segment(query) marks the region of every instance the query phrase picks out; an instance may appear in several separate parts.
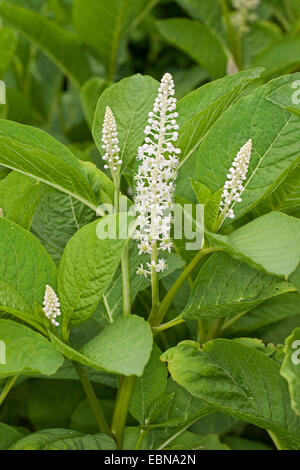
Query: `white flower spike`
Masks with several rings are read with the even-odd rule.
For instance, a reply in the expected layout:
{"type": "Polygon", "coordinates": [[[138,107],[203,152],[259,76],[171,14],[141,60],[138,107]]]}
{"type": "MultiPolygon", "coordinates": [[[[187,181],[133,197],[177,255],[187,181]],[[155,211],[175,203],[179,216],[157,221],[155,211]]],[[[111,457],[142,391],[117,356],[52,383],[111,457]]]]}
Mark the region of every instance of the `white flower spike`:
{"type": "Polygon", "coordinates": [[[136,177],[137,182],[136,187],[135,208],[138,215],[138,228],[134,237],[139,240],[139,254],[148,253],[152,259],[151,263],[147,263],[147,270],[142,264],[137,271],[138,274],[146,276],[152,272],[162,272],[166,267],[166,262],[162,258],[155,262],[152,255],[165,250],[171,251],[172,245],[170,238],[171,225],[172,221],[171,212],[173,205],[173,197],[175,189],[175,182],[179,160],[178,155],[182,152],[173,145],[178,139],[178,131],[179,127],[176,122],[178,115],[176,111],[176,102],[173,79],[171,75],[167,73],[163,76],[154,104],[153,111],[149,113],[148,124],[145,129],[145,143],[138,149],[138,158],[141,162],[136,177]]]}
{"type": "Polygon", "coordinates": [[[119,152],[120,152],[118,136],[116,123],[115,118],[110,108],[106,106],[106,111],[105,113],[102,134],[102,140],[103,144],[102,147],[105,152],[103,159],[106,163],[104,166],[105,169],[110,169],[113,176],[117,171],[118,173],[122,161],[119,157],[119,152]]]}
{"type": "Polygon", "coordinates": [[[233,23],[238,29],[240,33],[244,33],[248,31],[247,23],[255,21],[257,18],[256,14],[252,11],[256,9],[260,2],[260,0],[233,0],[233,5],[236,10],[232,15],[233,23]]]}
{"type": "Polygon", "coordinates": [[[252,152],[252,139],[249,139],[247,143],[242,147],[235,158],[227,176],[227,180],[225,184],[220,205],[220,210],[225,218],[227,217],[233,219],[235,218],[233,207],[234,204],[242,201],[241,195],[245,189],[243,185],[247,177],[248,170],[252,152]]]}
{"type": "Polygon", "coordinates": [[[61,315],[60,306],[59,300],[54,290],[48,285],[46,285],[44,300],[43,304],[44,306],[43,310],[44,310],[46,316],[51,322],[55,327],[59,326],[59,322],[55,319],[61,315]]]}

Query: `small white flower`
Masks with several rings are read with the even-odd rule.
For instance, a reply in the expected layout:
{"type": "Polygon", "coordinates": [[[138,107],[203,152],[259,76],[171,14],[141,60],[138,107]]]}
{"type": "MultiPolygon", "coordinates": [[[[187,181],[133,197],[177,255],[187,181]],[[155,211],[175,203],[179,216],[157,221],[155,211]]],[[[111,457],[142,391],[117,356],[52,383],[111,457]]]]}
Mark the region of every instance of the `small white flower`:
{"type": "MultiPolygon", "coordinates": [[[[153,110],[148,116],[148,124],[145,129],[145,142],[138,150],[138,158],[141,162],[135,179],[137,180],[136,187],[135,207],[138,218],[138,228],[135,238],[139,240],[139,254],[146,253],[151,255],[155,246],[158,252],[162,250],[171,250],[172,244],[170,237],[171,225],[171,213],[173,206],[173,197],[175,189],[175,182],[179,160],[178,155],[182,152],[173,145],[178,139],[178,132],[179,127],[176,122],[177,117],[174,84],[171,74],[166,73],[163,77],[154,103],[153,110]]],[[[138,270],[138,274],[147,275],[154,271],[161,272],[167,267],[164,259],[157,262],[147,263],[148,270],[141,266],[138,270]]]]}
{"type": "Polygon", "coordinates": [[[106,107],[103,126],[102,136],[102,140],[103,144],[102,147],[105,152],[104,156],[101,158],[106,162],[107,162],[104,166],[105,169],[110,169],[112,174],[116,173],[119,169],[122,161],[119,157],[119,152],[120,152],[118,136],[116,122],[113,114],[110,108],[106,107]]]}
{"type": "Polygon", "coordinates": [[[223,190],[222,199],[220,205],[220,210],[224,215],[224,216],[232,219],[235,217],[234,212],[232,206],[239,202],[243,201],[242,200],[241,196],[245,188],[244,188],[243,184],[247,177],[248,170],[252,152],[252,139],[249,139],[247,143],[242,147],[235,158],[227,176],[228,179],[225,183],[223,190]]]}
{"type": "Polygon", "coordinates": [[[236,10],[232,16],[232,21],[233,23],[241,33],[247,32],[249,28],[248,29],[247,23],[250,23],[256,21],[257,17],[253,10],[255,10],[259,4],[261,0],[233,0],[233,5],[236,10]]]}
{"type": "Polygon", "coordinates": [[[55,327],[59,326],[59,324],[56,319],[58,317],[61,315],[60,306],[59,300],[54,290],[48,285],[46,285],[45,294],[43,303],[44,307],[43,309],[47,318],[48,318],[55,327]]]}

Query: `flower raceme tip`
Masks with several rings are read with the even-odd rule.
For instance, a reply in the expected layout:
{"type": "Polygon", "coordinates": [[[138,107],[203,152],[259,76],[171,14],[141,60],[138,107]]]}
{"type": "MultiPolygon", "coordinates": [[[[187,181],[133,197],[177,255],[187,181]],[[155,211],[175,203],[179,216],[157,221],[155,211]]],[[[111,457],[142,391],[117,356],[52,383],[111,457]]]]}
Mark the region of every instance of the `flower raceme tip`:
{"type": "Polygon", "coordinates": [[[233,162],[232,166],[229,170],[227,176],[227,180],[224,186],[220,206],[220,210],[224,216],[225,219],[227,217],[233,219],[235,218],[233,207],[234,203],[235,204],[242,201],[241,196],[245,188],[243,185],[245,180],[247,179],[247,175],[253,147],[252,139],[249,139],[247,142],[239,151],[233,162]]]}
{"type": "Polygon", "coordinates": [[[112,111],[109,107],[106,107],[103,126],[102,135],[102,143],[103,141],[102,149],[106,151],[102,158],[106,163],[104,166],[105,169],[110,169],[112,174],[118,171],[123,161],[119,158],[119,152],[120,152],[118,136],[117,127],[114,115],[112,111]]]}
{"type": "Polygon", "coordinates": [[[148,114],[148,124],[145,129],[145,142],[138,150],[138,159],[140,163],[136,177],[135,209],[138,216],[138,228],[134,236],[138,240],[139,254],[147,253],[151,256],[152,262],[147,264],[147,270],[142,264],[137,273],[146,276],[154,271],[161,272],[166,268],[166,262],[162,258],[155,262],[152,258],[153,253],[166,250],[171,251],[172,245],[170,235],[172,220],[171,213],[173,206],[173,198],[179,160],[178,156],[181,152],[174,144],[178,139],[178,131],[176,105],[177,101],[175,97],[174,82],[171,74],[167,73],[163,76],[154,104],[153,111],[148,114]]]}
{"type": "Polygon", "coordinates": [[[59,300],[54,290],[48,285],[46,285],[44,299],[43,303],[44,307],[43,309],[47,318],[48,318],[55,327],[59,326],[59,322],[55,319],[61,315],[60,306],[59,300]]]}

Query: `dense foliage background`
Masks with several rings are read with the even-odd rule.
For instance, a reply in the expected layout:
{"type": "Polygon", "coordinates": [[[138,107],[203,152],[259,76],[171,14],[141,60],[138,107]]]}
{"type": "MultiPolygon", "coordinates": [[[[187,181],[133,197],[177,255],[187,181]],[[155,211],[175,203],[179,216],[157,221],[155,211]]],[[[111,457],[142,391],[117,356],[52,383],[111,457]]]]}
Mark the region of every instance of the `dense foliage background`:
{"type": "MultiPolygon", "coordinates": [[[[77,359],[74,349],[89,358],[83,363],[109,423],[113,413],[118,374],[140,376],[135,385],[127,419],[124,448],[205,449],[300,449],[300,367],[291,362],[292,343],[300,338],[300,299],[299,295],[300,227],[300,0],[262,0],[244,19],[229,0],[0,0],[0,78],[6,83],[6,104],[0,105],[0,204],[4,217],[0,226],[0,337],[13,345],[15,367],[0,366],[0,398],[9,377],[18,376],[5,401],[0,402],[0,449],[65,449],[110,449],[116,446],[110,436],[98,436],[99,428],[71,361],[77,359]],[[126,165],[122,173],[121,192],[131,199],[137,147],[142,144],[144,126],[160,80],[165,71],[174,75],[181,131],[179,144],[186,159],[178,174],[176,201],[207,204],[207,244],[222,246],[223,251],[203,259],[173,299],[165,321],[170,321],[183,312],[186,321],[157,335],[153,349],[150,331],[136,319],[114,324],[115,331],[93,350],[92,339],[104,332],[112,317],[116,321],[122,313],[122,289],[119,262],[124,244],[104,246],[97,256],[113,264],[108,286],[95,304],[73,306],[71,341],[73,352],[51,336],[55,349],[41,336],[48,333],[37,304],[41,305],[46,282],[56,284],[56,267],[60,265],[61,279],[68,279],[70,268],[65,260],[75,254],[63,250],[72,238],[79,264],[95,256],[87,227],[97,219],[93,208],[112,197],[111,179],[99,154],[101,128],[106,104],[114,110],[122,140],[131,132],[125,152],[126,165]],[[220,236],[214,229],[219,192],[236,152],[250,137],[254,139],[253,178],[237,211],[237,219],[224,225],[220,236]],[[60,176],[48,174],[55,160],[43,160],[43,150],[63,160],[60,176]],[[79,192],[74,173],[79,169],[86,179],[79,192]],[[200,357],[194,344],[210,340],[200,357]],[[54,140],[14,122],[46,131],[54,140]],[[29,316],[25,303],[30,304],[33,313],[29,316]],[[25,230],[34,237],[22,239],[25,230]],[[67,189],[66,174],[70,172],[70,185],[67,189]],[[16,154],[22,155],[23,163],[17,162],[16,154]],[[109,340],[118,348],[112,352],[109,340]],[[86,251],[80,249],[88,239],[86,251]]],[[[134,314],[147,319],[150,310],[151,292],[149,282],[134,275],[140,260],[134,242],[129,242],[134,314]]],[[[162,299],[196,253],[188,251],[178,242],[160,281],[162,299]]],[[[68,297],[64,280],[60,280],[60,290],[68,297]]]]}

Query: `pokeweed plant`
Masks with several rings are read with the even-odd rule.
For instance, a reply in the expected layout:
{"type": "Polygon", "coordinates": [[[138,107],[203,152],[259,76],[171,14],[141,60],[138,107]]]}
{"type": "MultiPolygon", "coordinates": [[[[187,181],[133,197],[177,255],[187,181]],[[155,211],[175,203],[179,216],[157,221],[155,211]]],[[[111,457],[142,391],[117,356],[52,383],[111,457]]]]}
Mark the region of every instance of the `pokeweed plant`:
{"type": "MultiPolygon", "coordinates": [[[[41,13],[10,2],[0,2],[0,14],[34,43],[55,65],[55,78],[63,71],[79,90],[95,143],[91,151],[96,167],[78,146],[60,143],[83,129],[75,123],[60,133],[60,141],[41,129],[6,119],[0,119],[0,449],[221,449],[254,448],[300,449],[299,347],[300,231],[299,162],[300,156],[299,73],[275,77],[298,63],[292,51],[277,59],[276,51],[298,41],[292,10],[270,1],[262,9],[262,1],[206,2],[178,0],[178,4],[194,18],[167,19],[156,22],[160,37],[195,59],[215,79],[176,100],[174,77],[165,72],[160,83],[148,75],[136,74],[111,83],[121,72],[120,52],[129,36],[129,25],[136,24],[156,2],[138,1],[133,12],[128,1],[124,19],[118,2],[111,2],[116,11],[109,15],[104,2],[76,0],[72,12],[72,23],[88,50],[88,54],[74,32],[64,29],[41,13]],[[251,58],[245,44],[262,33],[269,46],[251,58]],[[191,45],[200,36],[208,45],[209,54],[200,56],[191,45]],[[105,80],[91,78],[91,65],[104,66],[105,80]],[[109,24],[107,36],[99,42],[102,29],[104,18],[109,24]],[[213,22],[204,14],[203,5],[212,9],[213,22]],[[15,426],[30,422],[30,434],[15,426]],[[265,19],[277,19],[276,27],[264,24],[265,19]],[[116,18],[121,39],[113,33],[116,18]],[[278,35],[278,22],[287,35],[278,35]],[[173,30],[181,31],[180,44],[173,30]],[[259,67],[242,70],[250,63],[259,67]],[[250,437],[254,430],[260,442],[250,437]]],[[[22,77],[23,57],[19,56],[14,65],[20,76],[20,95],[43,79],[29,68],[22,77]]],[[[49,118],[48,101],[40,94],[39,113],[49,118]]],[[[155,20],[149,15],[140,29],[144,33],[155,20]]],[[[62,11],[61,23],[68,23],[68,7],[62,11]]],[[[10,29],[5,40],[12,41],[14,35],[10,29]]],[[[68,99],[75,102],[73,88],[68,99]]],[[[60,127],[56,120],[51,131],[60,127]]]]}

